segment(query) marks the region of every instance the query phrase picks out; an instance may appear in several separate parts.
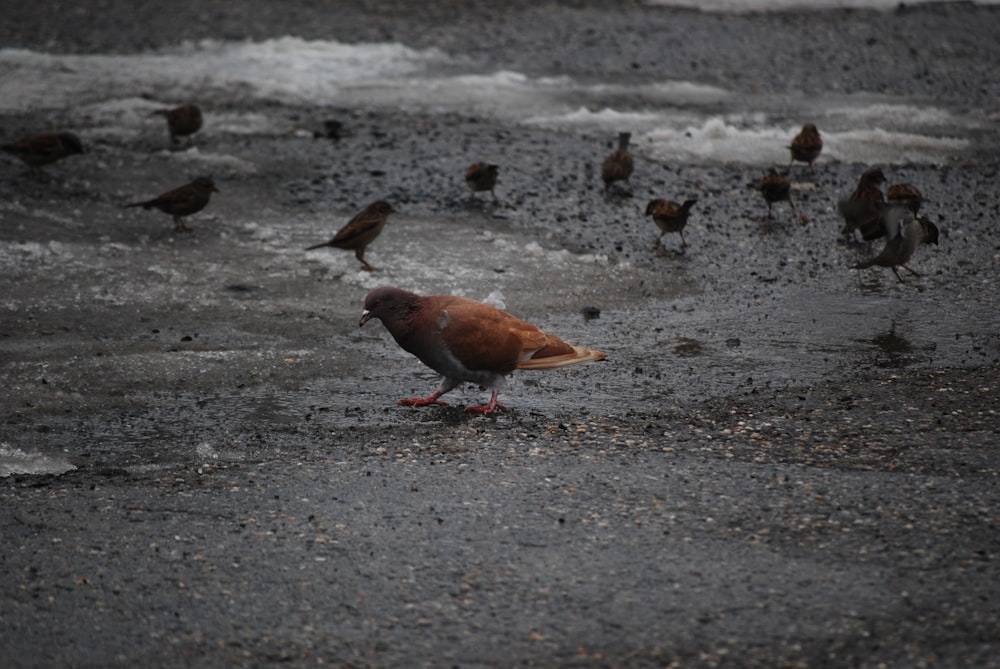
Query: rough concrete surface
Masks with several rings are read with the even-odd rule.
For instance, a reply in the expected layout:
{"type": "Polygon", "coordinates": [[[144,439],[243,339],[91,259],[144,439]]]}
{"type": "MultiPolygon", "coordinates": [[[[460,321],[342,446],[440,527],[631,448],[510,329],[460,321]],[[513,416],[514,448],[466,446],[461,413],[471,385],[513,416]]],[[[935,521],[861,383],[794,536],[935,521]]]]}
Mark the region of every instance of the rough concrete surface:
{"type": "MultiPolygon", "coordinates": [[[[1000,458],[997,453],[1000,365],[995,125],[964,156],[946,164],[894,166],[895,174],[921,186],[943,237],[938,248],[920,250],[904,285],[887,270],[850,270],[871,248],[841,240],[835,202],[852,189],[865,165],[825,162],[795,171],[803,225],[778,204],[774,221],[763,225],[764,203],[745,184],[762,171],[735,164],[685,165],[638,159],[632,197],[604,195],[596,174],[613,138],[515,126],[473,115],[291,105],[255,109],[290,129],[282,135],[200,133],[196,150],[233,157],[213,172],[221,193],[189,221],[194,233],[176,235],[167,215],[121,207],[182,182],[162,133],[132,141],[101,140],[35,178],[7,155],[0,162],[0,447],[74,467],[59,475],[13,473],[0,479],[0,650],[4,667],[517,667],[1000,667],[1000,458]],[[609,352],[608,361],[547,373],[516,373],[501,398],[512,410],[490,419],[462,412],[486,396],[475,387],[452,392],[448,408],[411,409],[394,401],[434,389],[435,375],[397,347],[379,323],[357,328],[364,293],[377,282],[480,298],[499,287],[510,311],[569,340],[609,352]],[[304,252],[377,196],[401,210],[366,255],[380,273],[367,276],[347,251],[304,252]],[[664,193],[698,196],[683,254],[641,214],[646,200],[664,193]],[[487,151],[503,165],[499,208],[470,201],[459,176],[472,155],[487,151]],[[311,136],[332,118],[344,124],[340,140],[311,136]]],[[[934,99],[954,109],[998,99],[998,8],[959,4],[905,7],[895,11],[719,15],[615,3],[490,3],[186,2],[55,3],[45,0],[3,9],[0,45],[54,52],[131,53],[204,37],[250,40],[282,35],[429,46],[522,71],[633,76],[655,66],[668,78],[700,77],[743,92],[861,90],[934,99]]],[[[0,117],[1,139],[83,121],[62,110],[0,117]]],[[[202,105],[216,111],[249,103],[207,95],[202,105]]]]}

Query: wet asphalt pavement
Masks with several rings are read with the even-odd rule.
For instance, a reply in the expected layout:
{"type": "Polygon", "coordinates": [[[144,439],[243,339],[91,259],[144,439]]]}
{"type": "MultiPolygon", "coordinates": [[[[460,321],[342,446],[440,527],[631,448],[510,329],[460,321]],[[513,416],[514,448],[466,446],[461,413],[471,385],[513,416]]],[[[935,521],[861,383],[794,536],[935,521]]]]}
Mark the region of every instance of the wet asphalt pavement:
{"type": "MultiPolygon", "coordinates": [[[[597,174],[613,137],[510,127],[476,116],[270,106],[258,109],[288,131],[266,135],[213,135],[210,116],[192,152],[165,151],[165,133],[118,142],[105,138],[36,179],[7,157],[0,161],[0,446],[74,467],[60,475],[13,474],[0,479],[0,654],[8,667],[342,666],[347,667],[1000,667],[1000,461],[996,449],[1000,348],[995,139],[949,164],[889,166],[894,179],[919,184],[943,233],[940,247],[919,250],[911,266],[922,273],[900,285],[888,270],[850,270],[873,249],[839,240],[835,201],[851,191],[864,165],[825,162],[793,172],[803,225],[779,204],[768,224],[764,202],[746,184],[763,172],[738,165],[661,164],[639,157],[631,194],[604,196],[597,174]],[[379,323],[357,328],[363,295],[377,283],[480,297],[499,287],[510,311],[573,342],[609,352],[609,361],[548,373],[515,373],[501,398],[513,410],[490,420],[461,411],[486,396],[473,387],[452,392],[449,408],[410,409],[394,401],[434,389],[435,375],[396,347],[379,323]],[[213,167],[220,194],[177,236],[167,215],[120,207],[193,177],[201,154],[231,156],[213,167]],[[381,270],[372,278],[346,252],[301,250],[326,238],[366,203],[383,196],[401,210],[365,256],[381,270]],[[683,254],[641,214],[647,199],[698,197],[683,254]],[[487,152],[501,165],[500,207],[470,201],[459,176],[470,157],[487,152]],[[327,119],[344,123],[340,140],[313,136],[327,119]]],[[[450,48],[529,68],[531,44],[599,26],[575,55],[578,72],[642,69],[658,52],[615,47],[607,33],[651,30],[667,10],[558,6],[462,9],[438,2],[417,18],[377,8],[258,2],[241,15],[224,3],[182,3],[159,32],[149,29],[152,4],[130,3],[98,20],[83,10],[47,22],[44,1],[0,29],[4,44],[45,50],[130,51],[208,35],[231,39],[277,35],[382,40],[450,48]]],[[[954,105],[996,96],[984,36],[998,25],[996,8],[914,7],[894,14],[909,38],[870,42],[859,29],[886,15],[838,11],[810,30],[816,53],[793,50],[782,27],[809,28],[802,16],[666,14],[672,27],[692,35],[741,35],[729,51],[686,44],[664,72],[697,61],[727,84],[811,90],[810,67],[830,86],[939,96],[954,105]],[[914,42],[935,53],[917,77],[845,67],[838,39],[910,68],[914,42]],[[767,38],[788,82],[750,67],[746,52],[767,38]]],[[[57,122],[87,130],[71,110],[0,118],[4,139],[57,122]]],[[[220,111],[243,103],[208,95],[203,106],[220,111]]],[[[541,70],[573,51],[558,39],[541,70]]]]}

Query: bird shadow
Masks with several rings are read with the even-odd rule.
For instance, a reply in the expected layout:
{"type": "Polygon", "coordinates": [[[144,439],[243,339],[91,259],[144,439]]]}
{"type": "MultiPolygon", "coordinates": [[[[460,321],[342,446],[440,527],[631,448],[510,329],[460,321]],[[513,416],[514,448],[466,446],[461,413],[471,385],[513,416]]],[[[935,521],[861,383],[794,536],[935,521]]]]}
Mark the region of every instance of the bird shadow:
{"type": "Polygon", "coordinates": [[[69,177],[64,177],[58,174],[58,172],[54,174],[39,168],[35,170],[27,169],[21,169],[16,171],[10,178],[4,180],[20,189],[24,189],[33,187],[44,188],[46,193],[51,194],[51,190],[70,190],[74,184],[69,177]]]}
{"type": "Polygon", "coordinates": [[[665,246],[661,243],[655,243],[652,250],[655,257],[672,258],[679,260],[687,259],[687,247],[678,246],[665,246]]]}
{"type": "Polygon", "coordinates": [[[921,347],[916,346],[905,336],[897,332],[896,322],[892,321],[888,330],[876,332],[870,340],[857,340],[861,343],[872,347],[874,355],[874,365],[881,368],[894,369],[902,368],[920,362],[924,356],[931,356],[936,348],[934,344],[921,347]]]}
{"type": "Polygon", "coordinates": [[[928,289],[912,280],[908,280],[904,283],[897,280],[895,276],[888,270],[882,272],[876,271],[883,268],[870,268],[857,271],[861,274],[869,274],[873,276],[858,276],[858,288],[860,292],[870,294],[885,294],[895,290],[912,290],[921,293],[928,289]]]}
{"type": "Polygon", "coordinates": [[[604,191],[603,196],[604,202],[608,204],[615,204],[620,205],[633,202],[635,195],[631,190],[627,190],[614,186],[604,191]]]}
{"type": "Polygon", "coordinates": [[[510,415],[514,413],[511,409],[507,409],[489,414],[467,411],[465,404],[454,404],[450,403],[446,406],[420,407],[412,407],[398,406],[399,410],[410,412],[420,412],[407,414],[417,422],[423,424],[433,423],[453,427],[466,425],[472,422],[485,419],[495,421],[500,415],[510,415]]]}
{"type": "Polygon", "coordinates": [[[788,234],[794,227],[792,226],[798,226],[798,220],[791,218],[784,218],[777,216],[770,218],[755,218],[751,219],[754,224],[757,231],[767,234],[788,234]]]}
{"type": "Polygon", "coordinates": [[[502,219],[507,217],[503,214],[508,210],[516,208],[512,205],[502,201],[492,202],[491,200],[472,197],[452,200],[451,204],[451,208],[481,215],[486,218],[502,219]]]}

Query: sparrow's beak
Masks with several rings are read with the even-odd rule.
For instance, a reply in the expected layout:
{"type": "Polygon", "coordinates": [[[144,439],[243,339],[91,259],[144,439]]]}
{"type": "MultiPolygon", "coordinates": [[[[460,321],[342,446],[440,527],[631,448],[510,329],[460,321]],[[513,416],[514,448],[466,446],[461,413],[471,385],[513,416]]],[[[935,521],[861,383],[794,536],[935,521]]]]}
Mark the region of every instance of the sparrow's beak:
{"type": "Polygon", "coordinates": [[[363,326],[370,319],[372,314],[369,310],[364,310],[361,318],[359,322],[359,327],[363,326]]]}

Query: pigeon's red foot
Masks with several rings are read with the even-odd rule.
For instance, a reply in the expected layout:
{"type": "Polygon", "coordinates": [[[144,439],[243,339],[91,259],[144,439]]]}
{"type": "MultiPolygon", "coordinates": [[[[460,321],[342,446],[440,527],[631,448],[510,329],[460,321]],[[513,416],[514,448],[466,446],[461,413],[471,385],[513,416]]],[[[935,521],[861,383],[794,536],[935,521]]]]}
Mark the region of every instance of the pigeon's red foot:
{"type": "Polygon", "coordinates": [[[497,411],[508,411],[507,407],[501,404],[497,401],[498,393],[494,392],[491,397],[490,401],[486,405],[466,407],[465,411],[470,412],[481,413],[485,415],[491,415],[497,411]]]}
{"type": "Polygon", "coordinates": [[[479,406],[472,406],[464,408],[466,412],[481,413],[488,416],[498,411],[508,411],[507,406],[498,403],[491,406],[490,404],[479,406]]]}
{"type": "Polygon", "coordinates": [[[439,401],[438,398],[444,393],[436,392],[429,396],[424,398],[416,398],[400,399],[399,404],[410,406],[419,407],[435,405],[440,406],[447,406],[447,402],[439,401]]]}

